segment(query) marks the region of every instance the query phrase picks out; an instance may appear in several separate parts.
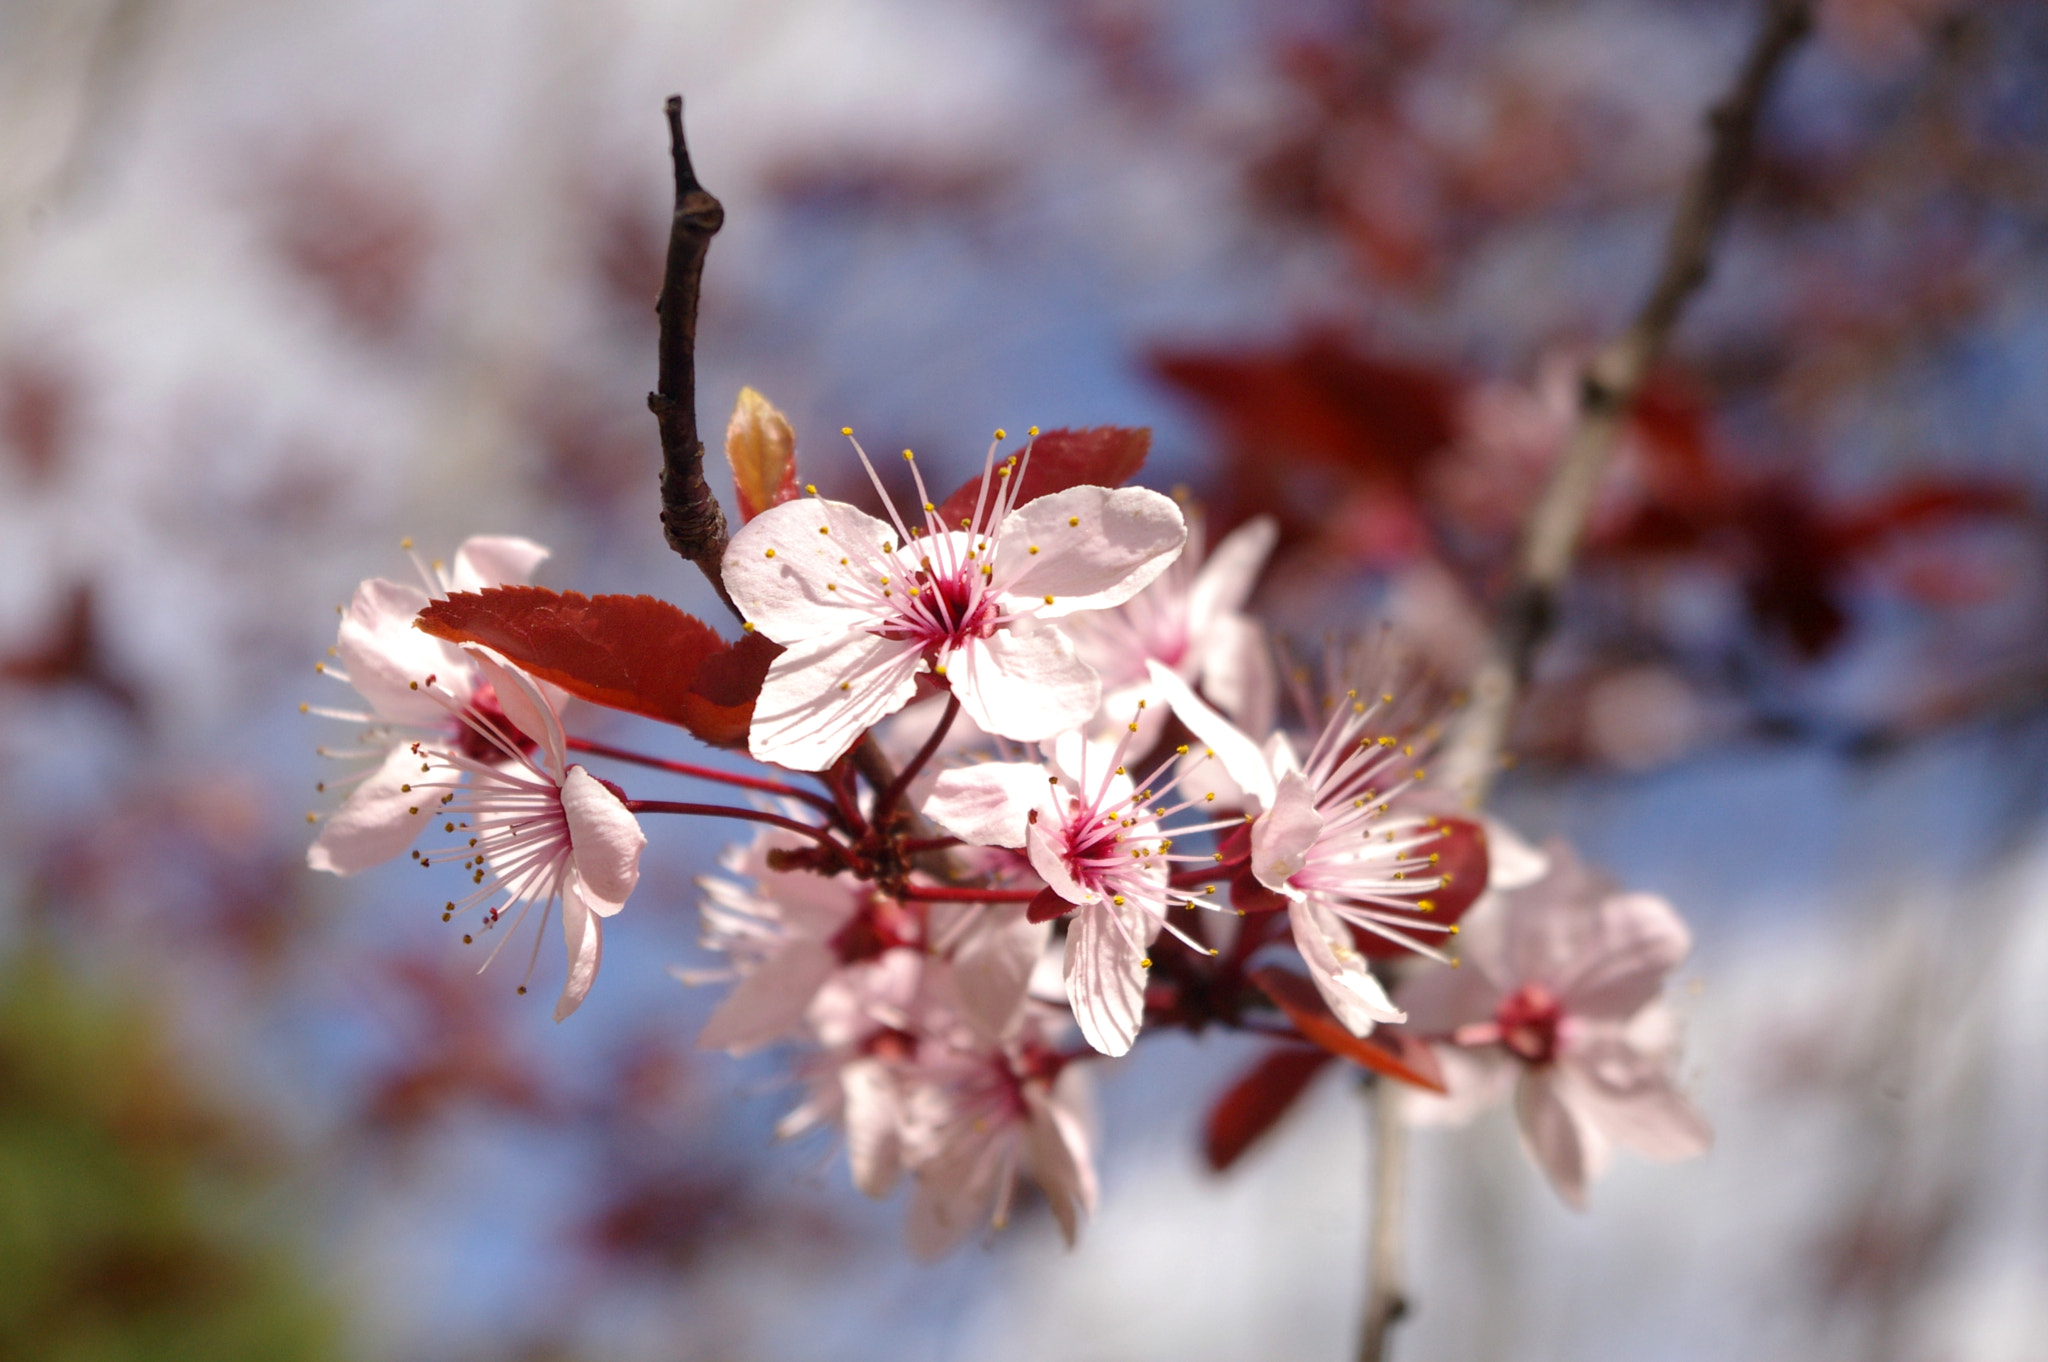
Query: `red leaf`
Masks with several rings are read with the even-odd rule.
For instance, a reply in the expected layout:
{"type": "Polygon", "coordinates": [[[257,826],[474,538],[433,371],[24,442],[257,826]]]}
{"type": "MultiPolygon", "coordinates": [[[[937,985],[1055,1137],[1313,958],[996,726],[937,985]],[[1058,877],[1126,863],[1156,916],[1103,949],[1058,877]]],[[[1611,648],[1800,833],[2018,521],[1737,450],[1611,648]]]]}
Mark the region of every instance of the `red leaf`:
{"type": "Polygon", "coordinates": [[[710,744],[743,744],[763,678],[780,648],[759,635],[749,635],[733,646],[701,621],[654,597],[613,595],[591,597],[519,585],[461,594],[431,604],[419,615],[418,628],[451,642],[487,645],[532,675],[594,703],[679,725],[710,744]]]}
{"type": "Polygon", "coordinates": [[[1332,1013],[1310,979],[1300,974],[1271,966],[1251,971],[1248,976],[1288,1018],[1305,1039],[1378,1074],[1440,1094],[1446,1091],[1440,1067],[1428,1043],[1408,1033],[1381,1026],[1368,1038],[1355,1037],[1332,1013]]]}
{"type": "Polygon", "coordinates": [[[1050,921],[1071,911],[1076,905],[1063,898],[1051,888],[1045,888],[1027,905],[1027,920],[1032,923],[1040,923],[1050,921]]]}
{"type": "MultiPolygon", "coordinates": [[[[1119,487],[1137,474],[1149,453],[1151,434],[1149,428],[1102,426],[1083,430],[1061,429],[1046,431],[1034,438],[1023,485],[1015,501],[1015,505],[1079,485],[1119,487]]],[[[938,513],[942,523],[952,526],[973,515],[983,479],[978,475],[944,500],[938,513]]]]}
{"type": "Polygon", "coordinates": [[[1231,1166],[1288,1112],[1314,1078],[1334,1057],[1327,1051],[1315,1047],[1286,1044],[1268,1051],[1220,1096],[1210,1110],[1205,1124],[1204,1151],[1210,1169],[1220,1173],[1231,1166]]]}
{"type": "MultiPolygon", "coordinates": [[[[1485,889],[1489,874],[1489,856],[1483,825],[1463,819],[1441,819],[1444,835],[1428,849],[1440,857],[1435,870],[1449,878],[1449,883],[1421,899],[1434,906],[1425,914],[1418,914],[1417,921],[1444,927],[1458,922],[1485,889]]],[[[1353,938],[1363,953],[1380,959],[1412,954],[1405,948],[1369,931],[1353,927],[1353,938]]],[[[1432,939],[1438,934],[1424,931],[1423,939],[1432,939]]]]}

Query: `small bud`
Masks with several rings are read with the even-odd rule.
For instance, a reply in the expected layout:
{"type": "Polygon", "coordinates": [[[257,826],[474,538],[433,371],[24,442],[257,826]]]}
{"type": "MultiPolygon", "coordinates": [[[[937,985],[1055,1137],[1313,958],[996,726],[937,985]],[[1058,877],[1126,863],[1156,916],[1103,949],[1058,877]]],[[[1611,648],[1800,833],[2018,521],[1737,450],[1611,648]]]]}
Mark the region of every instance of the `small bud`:
{"type": "Polygon", "coordinates": [[[742,387],[727,428],[725,450],[732,473],[741,518],[748,521],[770,507],[797,497],[795,435],[786,417],[755,389],[742,387]]]}

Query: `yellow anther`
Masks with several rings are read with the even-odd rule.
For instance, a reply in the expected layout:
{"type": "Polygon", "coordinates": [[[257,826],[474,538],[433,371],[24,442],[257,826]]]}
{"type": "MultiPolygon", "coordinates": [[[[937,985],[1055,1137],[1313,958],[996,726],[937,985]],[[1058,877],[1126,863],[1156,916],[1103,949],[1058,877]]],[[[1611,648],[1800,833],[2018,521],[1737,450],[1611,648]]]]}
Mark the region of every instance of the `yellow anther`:
{"type": "Polygon", "coordinates": [[[1036,437],[1040,432],[1040,428],[1034,425],[1028,428],[1027,434],[1032,437],[1036,437]]]}
{"type": "Polygon", "coordinates": [[[409,689],[413,691],[419,690],[419,684],[417,681],[409,682],[409,689]]]}
{"type": "Polygon", "coordinates": [[[1185,744],[1177,745],[1176,752],[1177,755],[1186,755],[1189,751],[1189,747],[1185,744]]]}
{"type": "Polygon", "coordinates": [[[1434,912],[1437,905],[1433,900],[1424,898],[1417,901],[1417,905],[1420,911],[1427,912],[1434,912]]]}
{"type": "Polygon", "coordinates": [[[771,548],[766,550],[765,551],[765,557],[771,559],[776,558],[776,551],[771,548]]]}
{"type": "Polygon", "coordinates": [[[1030,555],[1037,555],[1040,551],[1039,546],[1035,545],[1030,545],[1028,551],[1030,555]]]}
{"type": "Polygon", "coordinates": [[[849,426],[843,426],[840,433],[844,436],[851,437],[853,433],[853,429],[849,426]]]}
{"type": "Polygon", "coordinates": [[[829,535],[829,526],[821,526],[818,532],[822,535],[829,535]]]}
{"type": "Polygon", "coordinates": [[[994,432],[994,439],[999,440],[1007,439],[1006,431],[998,427],[994,432]]]}
{"type": "Polygon", "coordinates": [[[806,493],[815,496],[819,494],[814,484],[807,483],[805,486],[806,493]]]}
{"type": "Polygon", "coordinates": [[[751,633],[755,631],[755,626],[751,621],[743,622],[742,628],[744,633],[751,633]]]}
{"type": "Polygon", "coordinates": [[[309,705],[305,702],[301,702],[299,705],[299,711],[303,714],[309,712],[309,705]]]}
{"type": "Polygon", "coordinates": [[[840,685],[840,689],[843,691],[850,691],[851,687],[850,682],[843,681],[840,685]]]}
{"type": "Polygon", "coordinates": [[[309,812],[305,815],[307,823],[312,824],[317,822],[317,813],[309,812]]]}
{"type": "Polygon", "coordinates": [[[410,551],[414,545],[414,541],[409,537],[401,538],[400,547],[402,551],[410,551]]]}
{"type": "Polygon", "coordinates": [[[905,449],[902,453],[903,458],[907,461],[914,461],[914,453],[909,449],[905,449]]]}
{"type": "Polygon", "coordinates": [[[1043,597],[1044,604],[1049,605],[1054,604],[1054,596],[1049,594],[1043,597]]]}
{"type": "Polygon", "coordinates": [[[831,592],[836,592],[836,584],[828,583],[826,589],[831,592]]]}
{"type": "Polygon", "coordinates": [[[1152,967],[1152,961],[1150,957],[1145,957],[1141,959],[1141,968],[1148,969],[1152,967]]]}
{"type": "Polygon", "coordinates": [[[1079,522],[1078,517],[1076,516],[1070,516],[1069,521],[1070,527],[1077,527],[1079,522]]]}

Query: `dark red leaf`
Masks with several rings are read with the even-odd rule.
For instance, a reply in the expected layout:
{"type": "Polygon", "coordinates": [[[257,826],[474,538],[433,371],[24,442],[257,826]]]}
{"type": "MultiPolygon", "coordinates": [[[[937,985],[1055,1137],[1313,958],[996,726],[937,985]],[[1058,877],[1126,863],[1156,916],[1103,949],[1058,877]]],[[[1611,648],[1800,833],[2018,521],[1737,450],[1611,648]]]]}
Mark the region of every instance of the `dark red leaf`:
{"type": "Polygon", "coordinates": [[[1446,1091],[1440,1066],[1427,1043],[1409,1033],[1388,1027],[1377,1028],[1369,1038],[1356,1037],[1334,1016],[1311,980],[1300,974],[1271,966],[1251,971],[1249,977],[1288,1018],[1306,1040],[1377,1073],[1439,1094],[1446,1091]]]}
{"type": "MultiPolygon", "coordinates": [[[[1150,451],[1150,429],[1103,426],[1083,430],[1059,429],[1046,431],[1035,437],[1016,505],[1078,485],[1119,487],[1137,474],[1150,451]]],[[[983,479],[977,474],[940,505],[939,518],[950,527],[973,515],[983,479]]]]}
{"type": "Polygon", "coordinates": [[[1229,1168],[1289,1111],[1316,1075],[1334,1058],[1329,1051],[1311,1046],[1285,1044],[1267,1052],[1234,1082],[1214,1103],[1205,1122],[1204,1153],[1211,1170],[1221,1172],[1229,1168]]]}
{"type": "Polygon", "coordinates": [[[1076,905],[1063,898],[1050,888],[1045,888],[1027,906],[1027,919],[1034,924],[1050,921],[1071,911],[1076,905]]]}
{"type": "Polygon", "coordinates": [[[530,674],[594,703],[676,724],[710,744],[743,744],[766,668],[781,649],[757,634],[730,645],[709,626],[668,603],[649,596],[608,595],[592,597],[520,585],[459,594],[428,605],[416,623],[424,631],[452,642],[488,645],[530,674]]]}
{"type": "MultiPolygon", "coordinates": [[[[1483,825],[1473,821],[1458,819],[1441,819],[1442,837],[1430,849],[1439,857],[1435,870],[1447,877],[1448,883],[1417,901],[1430,903],[1430,911],[1418,915],[1418,921],[1447,927],[1458,922],[1486,888],[1489,872],[1489,856],[1483,825]]],[[[1407,955],[1411,952],[1379,935],[1353,927],[1354,939],[1363,953],[1380,958],[1407,955]]],[[[1424,940],[1434,940],[1437,934],[1426,931],[1420,934],[1424,940]]]]}

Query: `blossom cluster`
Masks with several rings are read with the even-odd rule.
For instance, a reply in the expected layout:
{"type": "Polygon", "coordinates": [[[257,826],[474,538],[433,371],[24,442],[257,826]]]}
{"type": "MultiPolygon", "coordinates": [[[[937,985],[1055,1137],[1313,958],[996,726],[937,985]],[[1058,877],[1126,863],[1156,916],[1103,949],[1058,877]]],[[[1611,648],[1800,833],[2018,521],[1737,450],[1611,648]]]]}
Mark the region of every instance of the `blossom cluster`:
{"type": "MultiPolygon", "coordinates": [[[[519,991],[533,978],[550,917],[559,917],[568,965],[554,1016],[574,1012],[600,971],[603,925],[635,891],[646,816],[683,815],[755,823],[702,884],[703,944],[720,966],[675,972],[688,983],[727,985],[698,1042],[731,1053],[783,1046],[797,1097],[777,1133],[837,1129],[856,1185],[874,1197],[911,1184],[911,1247],[934,1255],[1009,1217],[1020,1178],[1034,1184],[1070,1242],[1098,1200],[1088,1088],[1094,1066],[1129,1052],[1146,1028],[1238,1028],[1319,1047],[1413,1093],[1417,1120],[1465,1115],[1509,1087],[1530,1151],[1574,1203],[1614,1142],[1669,1158],[1703,1149],[1707,1129],[1673,1084],[1671,1028],[1656,999],[1688,940],[1668,904],[1611,890],[1560,846],[1540,853],[1462,807],[1427,771],[1441,716],[1390,638],[1324,641],[1320,669],[1288,660],[1249,607],[1277,530],[1256,518],[1206,546],[1201,514],[1171,497],[1121,483],[1143,457],[1142,431],[1036,432],[1009,454],[998,431],[978,478],[941,501],[904,450],[914,501],[906,515],[862,446],[851,446],[883,514],[797,486],[793,446],[759,438],[774,409],[744,393],[730,440],[745,521],[724,552],[722,583],[743,624],[735,642],[659,600],[553,592],[526,584],[547,551],[521,538],[471,538],[447,565],[419,562],[421,585],[365,581],[344,613],[327,673],[354,686],[361,705],[317,711],[357,726],[357,770],[308,854],[313,868],[346,875],[401,855],[465,881],[437,907],[490,962],[532,916],[519,991]],[[766,769],[689,764],[570,736],[561,715],[575,701],[661,718],[766,769]],[[570,754],[746,791],[726,805],[634,798],[570,754]]],[[[1258,1069],[1224,1096],[1239,1130],[1269,1127],[1301,1087],[1262,1088],[1258,1069]]]]}

